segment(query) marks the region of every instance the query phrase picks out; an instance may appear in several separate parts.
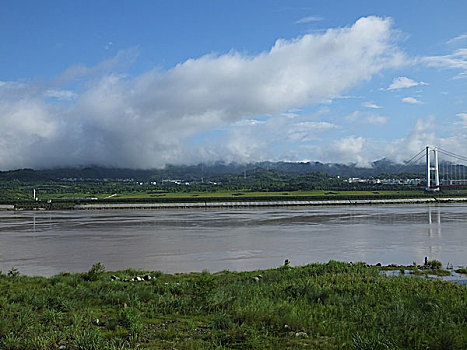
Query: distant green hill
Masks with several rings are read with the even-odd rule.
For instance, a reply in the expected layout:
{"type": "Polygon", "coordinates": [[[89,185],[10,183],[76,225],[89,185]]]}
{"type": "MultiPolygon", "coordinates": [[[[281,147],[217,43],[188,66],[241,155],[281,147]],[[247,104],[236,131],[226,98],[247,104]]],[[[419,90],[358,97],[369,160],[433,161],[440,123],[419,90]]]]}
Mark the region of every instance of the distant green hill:
{"type": "Polygon", "coordinates": [[[34,182],[51,180],[55,178],[54,176],[45,172],[36,171],[32,169],[20,169],[16,170],[0,172],[0,180],[6,181],[10,181],[17,180],[23,182],[34,182]]]}
{"type": "Polygon", "coordinates": [[[68,179],[91,180],[118,180],[131,179],[139,181],[160,181],[164,179],[181,179],[190,181],[230,174],[234,176],[248,175],[263,170],[280,174],[307,174],[319,172],[332,176],[349,177],[369,177],[384,174],[391,176],[404,173],[404,175],[420,176],[424,175],[424,165],[405,166],[385,160],[373,162],[372,167],[364,168],[352,165],[312,162],[264,162],[244,164],[232,163],[228,164],[222,163],[202,164],[186,166],[167,165],[164,169],[151,169],[147,170],[135,169],[105,168],[96,166],[79,168],[64,168],[37,170],[29,169],[23,169],[0,172],[0,180],[38,181],[68,179]]]}

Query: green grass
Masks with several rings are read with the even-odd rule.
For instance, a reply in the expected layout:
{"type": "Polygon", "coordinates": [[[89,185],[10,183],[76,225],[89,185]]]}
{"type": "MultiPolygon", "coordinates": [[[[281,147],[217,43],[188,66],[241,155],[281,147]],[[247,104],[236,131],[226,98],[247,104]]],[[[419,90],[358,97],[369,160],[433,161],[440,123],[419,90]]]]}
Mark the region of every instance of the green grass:
{"type": "Polygon", "coordinates": [[[148,191],[137,192],[107,193],[103,194],[81,193],[52,195],[48,195],[47,199],[77,198],[92,197],[100,199],[105,199],[111,196],[112,200],[119,199],[156,199],[160,198],[173,199],[190,199],[197,198],[201,199],[206,198],[232,199],[272,197],[280,199],[286,199],[290,197],[318,197],[335,198],[351,196],[377,197],[392,196],[404,196],[423,195],[424,191],[380,191],[376,192],[372,191],[332,191],[315,190],[311,191],[282,191],[276,192],[244,191],[227,191],[205,192],[196,191],[190,192],[146,192],[148,191]]]}
{"type": "MultiPolygon", "coordinates": [[[[311,198],[316,197],[334,199],[332,198],[349,197],[381,198],[388,197],[401,197],[422,196],[426,193],[420,190],[392,191],[394,190],[363,191],[359,190],[353,191],[333,191],[321,190],[299,191],[279,191],[275,192],[269,191],[237,191],[239,190],[231,191],[222,190],[220,191],[199,191],[177,192],[152,191],[130,192],[95,194],[89,193],[48,194],[43,199],[53,199],[94,197],[100,199],[108,199],[109,197],[114,200],[123,199],[201,199],[206,198],[227,199],[258,198],[267,197],[271,198],[284,199],[296,197],[311,198]]],[[[455,191],[455,193],[446,192],[444,195],[467,195],[467,191],[455,191]]]]}
{"type": "Polygon", "coordinates": [[[103,266],[96,264],[87,273],[79,274],[64,273],[50,278],[20,276],[16,273],[0,275],[0,349],[56,349],[63,345],[66,349],[126,349],[133,348],[160,349],[292,349],[301,348],[326,349],[467,349],[467,286],[446,282],[406,276],[384,277],[377,268],[331,261],[326,264],[313,264],[301,267],[284,266],[280,268],[262,271],[178,274],[172,275],[130,269],[116,272],[105,272],[103,266]],[[149,281],[130,282],[124,280],[148,274],[154,277],[149,281]],[[111,274],[118,276],[120,280],[111,280],[111,274]]]}
{"type": "MultiPolygon", "coordinates": [[[[258,187],[230,190],[215,186],[209,186],[202,189],[197,186],[179,186],[163,188],[158,188],[145,185],[141,186],[133,183],[95,182],[84,182],[82,183],[57,183],[12,185],[4,185],[5,189],[0,188],[0,202],[5,203],[14,203],[28,207],[32,205],[32,194],[33,188],[37,188],[37,195],[41,201],[35,205],[42,205],[50,200],[55,203],[59,202],[92,201],[88,198],[94,198],[100,201],[143,201],[148,202],[155,201],[218,201],[241,200],[303,200],[350,199],[374,199],[423,197],[431,196],[422,190],[411,187],[394,189],[388,189],[379,188],[364,190],[287,190],[267,191],[253,190],[258,187]]],[[[444,189],[435,196],[467,196],[467,189],[444,189]]]]}

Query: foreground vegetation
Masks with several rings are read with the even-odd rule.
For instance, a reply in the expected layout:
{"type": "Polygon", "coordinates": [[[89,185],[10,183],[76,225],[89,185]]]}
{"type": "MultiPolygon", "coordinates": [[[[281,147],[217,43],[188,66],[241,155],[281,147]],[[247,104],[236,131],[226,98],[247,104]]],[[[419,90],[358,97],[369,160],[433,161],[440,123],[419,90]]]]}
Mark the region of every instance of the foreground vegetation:
{"type": "Polygon", "coordinates": [[[351,264],[332,261],[326,264],[313,264],[301,267],[289,267],[287,260],[285,265],[277,269],[249,272],[192,273],[171,275],[154,272],[128,270],[111,273],[105,272],[102,265],[96,264],[87,273],[77,274],[64,273],[50,278],[20,276],[16,270],[0,275],[0,349],[119,349],[134,348],[167,349],[249,349],[277,348],[352,349],[467,349],[467,286],[443,281],[408,276],[384,277],[380,269],[362,264],[351,264]]]}

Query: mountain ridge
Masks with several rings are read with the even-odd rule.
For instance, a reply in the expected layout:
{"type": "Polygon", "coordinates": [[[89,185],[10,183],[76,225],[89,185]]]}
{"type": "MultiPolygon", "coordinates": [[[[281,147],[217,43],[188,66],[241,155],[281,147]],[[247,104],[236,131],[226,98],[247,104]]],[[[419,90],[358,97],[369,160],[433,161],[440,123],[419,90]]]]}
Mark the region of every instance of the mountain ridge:
{"type": "Polygon", "coordinates": [[[365,168],[352,164],[309,162],[288,162],[284,161],[274,162],[268,161],[244,164],[219,162],[207,164],[187,165],[168,165],[161,169],[139,169],[117,168],[94,166],[86,166],[73,168],[31,169],[27,168],[4,171],[0,171],[0,179],[5,180],[35,181],[71,179],[78,180],[128,180],[143,181],[158,180],[166,178],[199,179],[229,174],[231,175],[246,176],[251,172],[257,169],[288,174],[324,173],[330,176],[352,177],[374,177],[382,175],[424,175],[425,168],[423,164],[408,165],[398,164],[386,159],[382,159],[371,163],[371,167],[365,168]]]}

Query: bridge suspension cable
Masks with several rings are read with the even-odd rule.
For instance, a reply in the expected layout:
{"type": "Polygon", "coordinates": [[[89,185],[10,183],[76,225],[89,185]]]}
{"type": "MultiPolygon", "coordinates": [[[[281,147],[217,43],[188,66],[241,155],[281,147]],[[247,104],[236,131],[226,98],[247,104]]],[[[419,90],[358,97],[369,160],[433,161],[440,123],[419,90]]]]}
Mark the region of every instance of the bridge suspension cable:
{"type": "Polygon", "coordinates": [[[439,191],[440,186],[451,185],[463,185],[467,184],[467,179],[466,175],[467,169],[467,156],[460,155],[455,153],[438,147],[426,146],[426,147],[414,155],[395,170],[394,173],[398,173],[408,166],[418,164],[425,158],[426,172],[426,191],[439,191]],[[444,159],[440,163],[439,155],[442,155],[444,159]],[[464,164],[459,164],[460,162],[464,164]]]}
{"type": "Polygon", "coordinates": [[[425,157],[425,149],[422,149],[421,151],[416,154],[408,160],[403,162],[400,166],[393,171],[394,173],[398,173],[401,172],[404,167],[414,164],[418,163],[421,159],[425,157]]]}
{"type": "Polygon", "coordinates": [[[461,160],[467,162],[467,157],[460,155],[458,155],[452,152],[439,148],[438,147],[439,152],[447,156],[457,159],[457,160],[461,160]]]}
{"type": "Polygon", "coordinates": [[[423,149],[415,155],[410,159],[409,160],[404,162],[406,166],[407,165],[410,164],[413,160],[414,162],[412,163],[415,163],[420,160],[420,159],[424,157],[424,155],[425,149],[423,149]],[[415,158],[417,157],[420,156],[420,158],[419,158],[414,161],[415,158]]]}
{"type": "Polygon", "coordinates": [[[438,147],[439,152],[448,159],[441,163],[441,171],[443,183],[447,185],[463,185],[467,183],[466,173],[466,169],[467,157],[446,150],[438,147]],[[461,162],[464,164],[457,164],[457,162],[461,162]]]}

